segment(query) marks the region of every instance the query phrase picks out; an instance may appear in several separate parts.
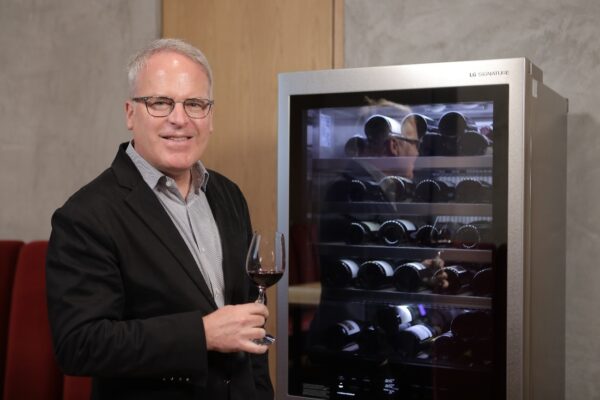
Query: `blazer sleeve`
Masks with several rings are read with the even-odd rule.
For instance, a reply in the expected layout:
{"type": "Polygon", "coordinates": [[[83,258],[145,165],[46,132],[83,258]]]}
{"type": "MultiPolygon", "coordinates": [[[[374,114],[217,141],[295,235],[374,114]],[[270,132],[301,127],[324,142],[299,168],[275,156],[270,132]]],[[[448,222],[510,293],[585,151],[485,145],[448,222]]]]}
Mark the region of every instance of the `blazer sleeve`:
{"type": "Polygon", "coordinates": [[[127,298],[120,272],[114,239],[108,232],[101,215],[68,203],[53,214],[46,270],[48,308],[56,358],[65,373],[73,375],[90,375],[102,377],[150,377],[178,376],[200,385],[205,385],[208,373],[207,352],[201,311],[191,311],[144,318],[131,318],[125,314],[127,298]]]}

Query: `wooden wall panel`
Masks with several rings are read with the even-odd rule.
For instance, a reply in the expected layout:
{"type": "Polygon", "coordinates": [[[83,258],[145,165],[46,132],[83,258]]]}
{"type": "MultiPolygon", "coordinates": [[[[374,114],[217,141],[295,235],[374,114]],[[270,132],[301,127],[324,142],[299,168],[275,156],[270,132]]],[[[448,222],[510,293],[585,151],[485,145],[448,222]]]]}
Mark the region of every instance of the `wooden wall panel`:
{"type": "MultiPolygon", "coordinates": [[[[219,171],[237,182],[246,196],[255,228],[264,229],[276,226],[277,88],[277,74],[282,72],[343,67],[343,0],[175,0],[163,2],[163,37],[178,37],[186,40],[204,51],[213,69],[215,108],[214,133],[203,161],[209,167],[219,171]]],[[[271,332],[275,331],[276,302],[274,289],[270,289],[270,317],[267,327],[271,332]]],[[[271,371],[274,378],[275,351],[270,351],[271,371]]]]}

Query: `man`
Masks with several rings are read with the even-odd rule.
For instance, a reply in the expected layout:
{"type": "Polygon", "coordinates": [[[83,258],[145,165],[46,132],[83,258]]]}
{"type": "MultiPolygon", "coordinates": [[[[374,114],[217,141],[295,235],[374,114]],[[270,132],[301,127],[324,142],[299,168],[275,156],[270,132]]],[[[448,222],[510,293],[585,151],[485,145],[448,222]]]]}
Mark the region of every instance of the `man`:
{"type": "Polygon", "coordinates": [[[133,132],[133,141],[121,145],[111,167],[76,193],[54,214],[47,261],[47,284],[49,315],[57,360],[66,374],[93,376],[93,399],[273,399],[273,391],[268,372],[266,348],[251,341],[265,336],[263,326],[268,314],[266,306],[250,302],[256,295],[244,269],[244,260],[251,236],[250,218],[244,197],[235,184],[214,171],[207,171],[199,160],[206,149],[212,130],[212,79],[210,67],[201,51],[180,40],[162,39],[152,43],[135,57],[129,67],[130,98],[125,105],[127,128],[133,132]]]}

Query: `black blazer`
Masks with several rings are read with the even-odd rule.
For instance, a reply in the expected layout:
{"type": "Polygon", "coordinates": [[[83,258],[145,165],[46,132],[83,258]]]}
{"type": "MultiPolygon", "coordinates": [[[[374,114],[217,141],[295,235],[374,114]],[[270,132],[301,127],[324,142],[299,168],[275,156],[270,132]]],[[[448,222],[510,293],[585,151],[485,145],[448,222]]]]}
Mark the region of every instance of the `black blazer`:
{"type": "MultiPolygon", "coordinates": [[[[226,354],[207,351],[202,317],[216,309],[213,298],[192,256],[174,224],[125,151],[127,142],[120,147],[112,166],[76,193],[53,214],[46,269],[49,315],[56,357],[65,374],[93,376],[93,399],[273,399],[273,392],[268,373],[267,357],[240,353],[226,354]]],[[[245,272],[244,261],[251,235],[250,217],[244,197],[236,184],[211,170],[206,194],[220,233],[222,246],[226,304],[237,304],[252,301],[255,292],[245,272]]]]}

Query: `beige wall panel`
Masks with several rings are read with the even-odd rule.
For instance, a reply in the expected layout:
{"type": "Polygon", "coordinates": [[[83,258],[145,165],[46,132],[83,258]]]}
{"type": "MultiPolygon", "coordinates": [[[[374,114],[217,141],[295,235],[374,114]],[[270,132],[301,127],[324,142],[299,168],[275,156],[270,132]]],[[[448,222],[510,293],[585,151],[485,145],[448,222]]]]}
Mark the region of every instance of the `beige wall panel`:
{"type": "Polygon", "coordinates": [[[214,95],[215,99],[215,130],[208,150],[203,160],[208,166],[222,172],[238,183],[247,197],[255,227],[266,228],[276,224],[277,74],[283,71],[332,68],[332,2],[319,0],[305,1],[274,1],[270,0],[248,1],[225,0],[221,1],[190,1],[164,2],[163,18],[163,36],[184,38],[195,44],[205,52],[213,68],[215,77],[214,95]]]}
{"type": "MultiPolygon", "coordinates": [[[[204,51],[213,67],[215,108],[214,134],[203,161],[208,167],[219,171],[237,182],[246,196],[255,228],[264,229],[276,226],[277,105],[277,76],[280,72],[338,67],[343,64],[343,0],[212,0],[163,1],[163,37],[180,37],[189,41],[204,51]]],[[[275,293],[273,288],[269,290],[271,318],[267,322],[267,329],[274,333],[276,312],[275,293]]],[[[270,352],[271,372],[274,378],[275,349],[270,352]]]]}

